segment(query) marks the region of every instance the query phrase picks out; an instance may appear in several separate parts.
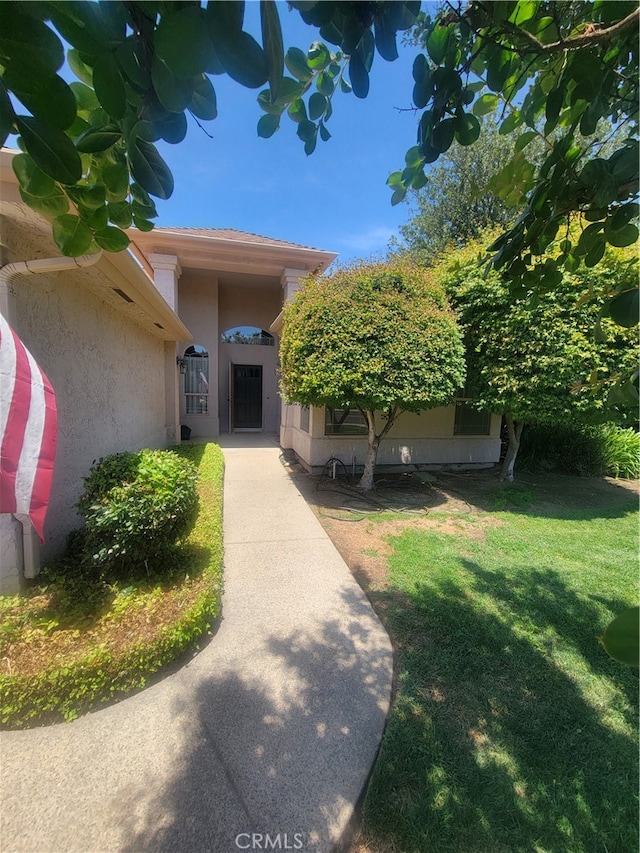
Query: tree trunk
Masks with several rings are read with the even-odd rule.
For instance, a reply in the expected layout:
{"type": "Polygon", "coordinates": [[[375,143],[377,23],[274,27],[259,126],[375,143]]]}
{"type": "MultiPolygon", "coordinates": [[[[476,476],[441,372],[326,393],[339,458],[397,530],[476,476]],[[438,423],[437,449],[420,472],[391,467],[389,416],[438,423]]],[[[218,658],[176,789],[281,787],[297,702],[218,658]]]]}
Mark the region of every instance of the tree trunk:
{"type": "Polygon", "coordinates": [[[399,413],[397,409],[390,408],[387,413],[387,420],[380,434],[376,434],[375,427],[375,412],[368,410],[360,410],[367,421],[368,429],[368,446],[363,473],[357,487],[364,491],[368,491],[374,488],[374,475],[378,451],[380,443],[389,431],[399,413]]]}
{"type": "Polygon", "coordinates": [[[503,462],[501,477],[501,481],[514,482],[514,466],[520,446],[520,441],[524,424],[523,422],[516,422],[509,416],[505,416],[509,440],[506,456],[503,462]]]}

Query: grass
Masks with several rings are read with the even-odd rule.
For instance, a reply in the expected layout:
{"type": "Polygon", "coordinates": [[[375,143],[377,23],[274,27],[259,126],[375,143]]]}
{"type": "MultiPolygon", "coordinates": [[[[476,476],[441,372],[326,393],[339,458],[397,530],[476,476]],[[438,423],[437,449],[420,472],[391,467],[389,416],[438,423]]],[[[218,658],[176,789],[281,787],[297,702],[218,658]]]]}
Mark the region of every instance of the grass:
{"type": "Polygon", "coordinates": [[[175,549],[169,564],[164,564],[159,572],[142,580],[109,582],[80,570],[71,551],[61,561],[45,570],[26,596],[0,597],[0,717],[3,728],[22,728],[70,719],[145,686],[151,675],[193,647],[209,628],[219,612],[222,564],[222,497],[223,457],[218,445],[209,445],[180,446],[174,450],[198,465],[200,509],[194,526],[186,540],[175,549]]]}
{"type": "Polygon", "coordinates": [[[397,649],[398,687],[381,750],[366,797],[361,843],[367,851],[419,853],[627,853],[638,848],[637,672],[623,667],[607,657],[597,640],[614,613],[638,600],[638,503],[629,495],[616,503],[596,499],[579,480],[568,478],[565,491],[540,497],[522,485],[496,487],[480,512],[474,510],[475,534],[467,537],[445,512],[432,514],[432,530],[409,529],[390,540],[389,585],[371,594],[397,649]]]}

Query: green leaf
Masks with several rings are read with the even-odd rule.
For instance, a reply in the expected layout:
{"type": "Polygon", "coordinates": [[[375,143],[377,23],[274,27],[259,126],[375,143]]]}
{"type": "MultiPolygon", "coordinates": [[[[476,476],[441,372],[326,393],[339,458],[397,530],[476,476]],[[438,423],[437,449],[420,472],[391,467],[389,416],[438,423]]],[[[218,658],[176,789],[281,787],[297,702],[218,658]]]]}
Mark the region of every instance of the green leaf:
{"type": "Polygon", "coordinates": [[[395,189],[402,187],[402,171],[395,171],[389,175],[386,182],[388,186],[395,189]]]}
{"type": "Polygon", "coordinates": [[[155,224],[143,218],[134,216],[133,221],[134,224],[137,229],[143,232],[147,232],[152,231],[155,224]]]}
{"type": "Polygon", "coordinates": [[[407,189],[400,187],[395,189],[393,193],[391,198],[391,202],[392,206],[395,206],[403,201],[406,195],[407,189]]]}
{"type": "Polygon", "coordinates": [[[273,0],[261,0],[260,7],[261,26],[263,47],[267,57],[269,85],[274,98],[278,96],[283,77],[284,55],[281,26],[277,7],[273,0]]]}
{"type": "Polygon", "coordinates": [[[13,157],[12,164],[13,171],[18,179],[21,189],[32,196],[41,197],[51,196],[54,191],[56,185],[54,179],[44,173],[35,163],[29,155],[25,154],[18,154],[13,157]]]}
{"type": "Polygon", "coordinates": [[[310,46],[307,56],[307,66],[314,71],[318,71],[323,69],[331,62],[331,55],[326,45],[321,42],[317,41],[310,46]]]}
{"type": "Polygon", "coordinates": [[[340,79],[340,88],[343,93],[348,94],[352,92],[352,88],[349,82],[342,76],[340,79]]]}
{"type": "Polygon", "coordinates": [[[434,128],[432,134],[432,141],[433,147],[437,149],[441,154],[447,151],[452,144],[459,120],[450,118],[438,123],[434,128]]]}
{"type": "MultiPolygon", "coordinates": [[[[247,88],[258,88],[267,82],[269,69],[266,54],[252,36],[243,31],[228,35],[223,39],[217,38],[213,32],[214,44],[217,54],[224,69],[231,78],[247,88]]],[[[208,8],[212,8],[210,3],[208,8]]]]}
{"type": "Polygon", "coordinates": [[[57,246],[63,255],[70,257],[78,257],[88,251],[92,241],[92,234],[90,228],[80,217],[69,214],[65,214],[55,218],[52,224],[53,236],[57,246]]]}
{"type": "Polygon", "coordinates": [[[125,76],[133,85],[145,90],[148,88],[150,79],[148,64],[145,55],[145,49],[141,40],[136,36],[130,36],[116,49],[115,54],[116,59],[122,72],[125,76]]]}
{"type": "Polygon", "coordinates": [[[309,118],[315,120],[323,116],[329,101],[324,95],[318,92],[312,94],[309,100],[309,118]]]}
{"type": "Polygon", "coordinates": [[[640,633],[640,607],[631,607],[620,612],[607,627],[603,635],[599,638],[604,648],[611,657],[627,666],[638,667],[640,659],[639,639],[640,633]]]}
{"type": "Polygon", "coordinates": [[[637,287],[621,293],[612,298],[609,307],[609,316],[619,325],[626,328],[631,328],[638,324],[640,308],[640,293],[637,287]]]}
{"type": "Polygon", "coordinates": [[[537,12],[539,4],[536,0],[518,0],[513,11],[508,19],[508,21],[516,26],[520,26],[534,18],[537,12]]]}
{"type": "Polygon", "coordinates": [[[75,81],[69,84],[75,98],[78,110],[85,112],[91,112],[99,107],[99,102],[94,91],[90,86],[80,82],[75,81]]]}
{"type": "Polygon", "coordinates": [[[67,197],[63,190],[56,184],[54,184],[54,190],[47,196],[35,196],[19,187],[20,196],[26,205],[32,209],[50,218],[59,216],[67,212],[69,208],[69,202],[67,197]]]}
{"type": "Polygon", "coordinates": [[[602,259],[605,253],[606,245],[604,237],[600,237],[598,241],[590,248],[585,257],[584,260],[585,267],[590,268],[596,266],[602,259]]]}
{"type": "Polygon", "coordinates": [[[183,112],[175,113],[171,112],[166,117],[153,123],[155,127],[162,139],[170,144],[177,144],[183,141],[187,132],[187,118],[183,112]]]}
{"type": "Polygon", "coordinates": [[[286,53],[284,61],[287,68],[295,78],[303,82],[307,82],[313,77],[313,72],[308,66],[306,54],[298,48],[292,47],[286,53]]]}
{"type": "Polygon", "coordinates": [[[125,162],[111,163],[102,169],[102,179],[105,185],[106,195],[107,201],[115,203],[124,201],[128,195],[129,189],[129,171],[125,162]]]}
{"type": "Polygon", "coordinates": [[[193,98],[192,80],[176,76],[164,62],[157,57],[153,57],[151,68],[151,75],[154,89],[159,100],[163,107],[170,112],[182,112],[188,107],[193,98]]]}
{"type": "Polygon", "coordinates": [[[105,226],[104,228],[95,231],[94,236],[95,240],[102,249],[111,252],[119,252],[123,251],[128,247],[130,240],[128,236],[119,228],[111,226],[105,226]]]}
{"type": "Polygon", "coordinates": [[[167,199],[171,196],[174,186],[173,177],[169,168],[158,152],[154,145],[138,138],[128,152],[131,171],[136,181],[151,195],[163,199],[167,199]]]}
{"type": "MultiPolygon", "coordinates": [[[[93,86],[93,74],[91,66],[84,62],[81,55],[77,49],[70,49],[67,53],[67,61],[72,71],[79,80],[88,87],[93,86]]],[[[74,88],[73,82],[70,88],[74,88]]]]}
{"type": "Polygon", "coordinates": [[[614,231],[605,229],[605,234],[607,242],[614,247],[622,248],[634,244],[638,239],[639,234],[638,229],[634,224],[629,223],[620,229],[614,231]]]}
{"type": "Polygon", "coordinates": [[[93,86],[98,100],[110,117],[114,119],[123,119],[126,109],[126,96],[124,82],[121,76],[118,64],[110,51],[98,57],[93,67],[93,86]]]}
{"type": "Polygon", "coordinates": [[[498,96],[494,94],[484,94],[474,103],[473,112],[476,116],[483,116],[489,114],[495,109],[499,102],[498,96]]]}
{"type": "Polygon", "coordinates": [[[64,48],[58,36],[43,22],[23,12],[19,3],[0,2],[0,56],[8,60],[14,60],[20,63],[27,73],[43,76],[54,74],[64,64],[64,48]]]}
{"type": "Polygon", "coordinates": [[[257,129],[258,136],[262,138],[270,138],[279,129],[280,117],[276,115],[266,114],[259,119],[257,129]]]}
{"type": "Polygon", "coordinates": [[[351,54],[349,62],[349,76],[351,85],[353,92],[358,98],[363,99],[367,97],[369,90],[369,74],[363,62],[358,53],[351,54]]]}
{"type": "Polygon", "coordinates": [[[466,113],[455,118],[455,139],[461,145],[465,146],[472,145],[479,137],[481,128],[480,123],[477,117],[470,113],[466,113]]]}
{"type": "Polygon", "coordinates": [[[509,115],[500,125],[499,130],[499,135],[507,135],[513,132],[520,123],[521,125],[521,117],[518,111],[516,110],[509,115]]]}
{"type": "Polygon", "coordinates": [[[207,18],[210,28],[215,32],[223,36],[229,33],[236,33],[242,30],[244,18],[244,11],[245,3],[237,0],[210,0],[207,5],[207,18]]]}
{"type": "Polygon", "coordinates": [[[427,39],[427,50],[430,57],[436,65],[440,65],[445,57],[447,51],[451,29],[449,25],[443,27],[437,19],[427,39]]]}
{"type": "Polygon", "coordinates": [[[524,149],[537,135],[536,131],[530,130],[521,134],[516,141],[514,147],[514,151],[518,152],[524,149]]]}
{"type": "Polygon", "coordinates": [[[108,217],[110,221],[120,228],[127,228],[131,226],[133,220],[132,217],[132,206],[126,202],[120,202],[116,203],[110,203],[107,205],[108,217]]]}
{"type": "Polygon", "coordinates": [[[88,210],[95,210],[105,205],[106,197],[105,186],[101,184],[96,184],[92,186],[79,186],[66,190],[69,197],[77,204],[81,205],[88,210]]]}
{"type": "Polygon", "coordinates": [[[27,151],[36,163],[44,172],[63,184],[74,184],[82,177],[82,165],[78,152],[69,137],[61,130],[31,117],[23,116],[17,116],[16,124],[27,151]]]}
{"type": "Polygon", "coordinates": [[[199,6],[177,4],[177,10],[162,16],[153,37],[155,50],[158,58],[163,61],[170,71],[178,77],[191,78],[205,71],[214,51],[214,46],[207,23],[205,11],[199,6]]]}
{"type": "Polygon", "coordinates": [[[334,81],[329,74],[323,71],[319,75],[316,84],[318,92],[327,97],[331,97],[334,91],[335,85],[334,81]]]}
{"type": "Polygon", "coordinates": [[[120,130],[116,125],[108,125],[100,128],[91,128],[87,131],[77,140],[76,144],[77,150],[83,153],[95,153],[105,151],[121,140],[122,136],[120,130]]]}
{"type": "Polygon", "coordinates": [[[565,87],[558,87],[551,90],[547,97],[545,111],[546,121],[552,124],[557,122],[563,104],[565,93],[565,87]]]}
{"type": "Polygon", "coordinates": [[[325,126],[323,122],[320,122],[319,127],[319,132],[321,139],[326,143],[331,137],[330,133],[325,126]]]}
{"type": "Polygon", "coordinates": [[[192,80],[193,88],[193,96],[188,108],[193,115],[203,120],[214,120],[217,116],[217,100],[214,88],[210,80],[204,74],[192,80]]]}
{"type": "Polygon", "coordinates": [[[39,77],[33,80],[15,79],[13,63],[6,68],[4,79],[5,84],[29,111],[36,118],[64,131],[72,125],[76,117],[77,107],[75,98],[72,90],[66,82],[59,76],[54,74],[39,77]]]}
{"type": "Polygon", "coordinates": [[[304,120],[299,123],[297,130],[297,136],[306,143],[309,142],[315,138],[317,130],[316,125],[312,122],[308,120],[304,120]]]}
{"type": "Polygon", "coordinates": [[[296,98],[290,105],[287,111],[288,115],[294,122],[299,123],[307,120],[306,106],[301,98],[296,98]]]}

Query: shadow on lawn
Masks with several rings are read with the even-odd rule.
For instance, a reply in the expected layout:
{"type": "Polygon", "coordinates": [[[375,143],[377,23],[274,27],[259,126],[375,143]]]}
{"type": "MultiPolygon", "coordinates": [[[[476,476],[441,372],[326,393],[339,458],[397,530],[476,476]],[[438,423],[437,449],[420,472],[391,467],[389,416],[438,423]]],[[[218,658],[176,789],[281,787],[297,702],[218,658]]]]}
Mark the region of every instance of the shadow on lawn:
{"type": "Polygon", "coordinates": [[[383,613],[398,648],[399,690],[365,805],[365,840],[374,842],[373,849],[451,853],[518,853],[532,850],[547,853],[627,853],[637,846],[637,753],[633,733],[636,729],[637,675],[607,658],[593,635],[602,615],[595,603],[578,598],[553,571],[533,572],[519,581],[465,560],[465,568],[474,582],[419,585],[413,593],[377,592],[371,597],[383,613]],[[571,663],[557,664],[565,646],[577,651],[584,661],[579,681],[571,677],[571,663]],[[607,699],[601,684],[606,677],[614,699],[607,699]]]}
{"type": "Polygon", "coordinates": [[[519,476],[514,483],[502,483],[499,478],[499,472],[493,470],[477,472],[438,472],[438,481],[436,489],[466,501],[471,509],[493,512],[506,510],[543,518],[572,519],[619,518],[637,509],[638,501],[637,483],[631,481],[584,477],[548,473],[544,474],[526,472],[519,476]]]}

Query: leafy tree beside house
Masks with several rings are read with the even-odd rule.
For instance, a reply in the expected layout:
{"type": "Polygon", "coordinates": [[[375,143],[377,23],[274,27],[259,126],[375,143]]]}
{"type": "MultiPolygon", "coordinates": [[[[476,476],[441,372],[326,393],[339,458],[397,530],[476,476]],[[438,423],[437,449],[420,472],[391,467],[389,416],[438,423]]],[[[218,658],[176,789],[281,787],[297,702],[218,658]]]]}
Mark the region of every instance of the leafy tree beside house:
{"type": "Polygon", "coordinates": [[[619,380],[637,372],[638,347],[636,334],[603,316],[601,295],[609,292],[613,282],[620,288],[633,287],[638,277],[638,264],[634,252],[609,252],[597,269],[582,269],[578,275],[565,274],[555,288],[542,296],[532,291],[524,291],[515,297],[504,280],[494,272],[486,275],[478,259],[479,242],[459,252],[456,267],[444,275],[448,292],[464,331],[467,356],[468,386],[478,409],[504,414],[510,442],[501,475],[504,480],[512,481],[523,428],[528,424],[566,425],[612,421],[631,423],[638,415],[633,395],[627,395],[619,380]],[[585,292],[594,297],[586,301],[585,292]]]}
{"type": "Polygon", "coordinates": [[[464,381],[465,368],[462,338],[442,287],[422,268],[405,260],[394,259],[386,262],[363,262],[341,268],[328,277],[310,277],[285,308],[280,352],[282,389],[288,401],[308,405],[358,409],[365,419],[368,429],[368,449],[360,486],[364,490],[372,489],[378,447],[402,411],[415,412],[447,404],[464,381]]]}

